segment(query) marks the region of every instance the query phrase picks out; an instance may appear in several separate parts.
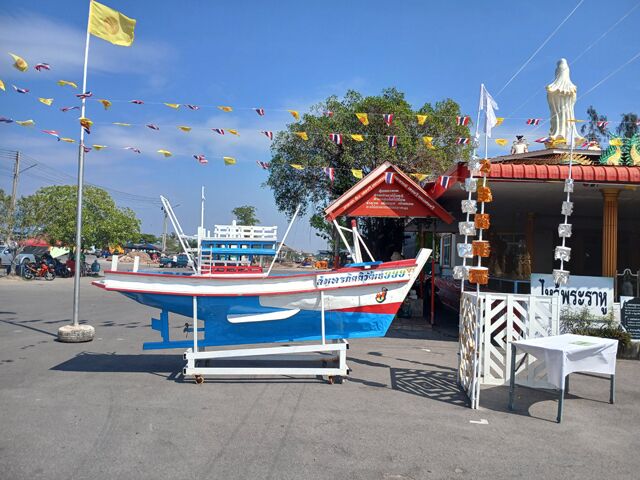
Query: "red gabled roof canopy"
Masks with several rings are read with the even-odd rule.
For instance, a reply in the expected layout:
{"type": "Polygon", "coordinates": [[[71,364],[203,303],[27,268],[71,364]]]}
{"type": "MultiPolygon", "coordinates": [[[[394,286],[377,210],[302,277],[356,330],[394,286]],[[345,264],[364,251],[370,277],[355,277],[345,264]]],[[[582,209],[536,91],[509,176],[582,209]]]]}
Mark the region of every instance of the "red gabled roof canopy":
{"type": "Polygon", "coordinates": [[[385,162],[371,172],[328,206],[325,210],[326,219],[332,221],[339,216],[370,217],[412,218],[419,217],[436,217],[450,224],[455,219],[414,181],[397,167],[389,162],[385,162]],[[387,183],[387,173],[393,174],[391,182],[387,183]]]}

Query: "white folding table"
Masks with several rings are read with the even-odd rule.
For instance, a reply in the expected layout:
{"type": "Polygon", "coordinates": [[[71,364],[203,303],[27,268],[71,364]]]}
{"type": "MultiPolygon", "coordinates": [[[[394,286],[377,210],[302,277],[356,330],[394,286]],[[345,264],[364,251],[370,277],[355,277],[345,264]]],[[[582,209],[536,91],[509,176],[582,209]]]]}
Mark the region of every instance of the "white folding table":
{"type": "Polygon", "coordinates": [[[558,424],[562,420],[564,397],[569,388],[569,374],[576,372],[590,372],[610,375],[610,403],[613,404],[615,400],[615,376],[616,356],[618,344],[618,340],[571,334],[559,335],[511,342],[511,370],[509,396],[509,410],[513,410],[515,386],[516,350],[518,349],[545,362],[548,382],[559,389],[559,398],[557,418],[558,424]]]}

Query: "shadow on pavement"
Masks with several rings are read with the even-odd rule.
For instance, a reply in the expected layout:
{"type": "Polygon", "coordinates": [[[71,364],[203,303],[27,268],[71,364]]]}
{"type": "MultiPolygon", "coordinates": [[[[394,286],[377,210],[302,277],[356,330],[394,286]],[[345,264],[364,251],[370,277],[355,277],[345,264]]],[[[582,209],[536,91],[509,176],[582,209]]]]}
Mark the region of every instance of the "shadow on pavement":
{"type": "MultiPolygon", "coordinates": [[[[481,390],[480,399],[480,407],[498,412],[511,414],[556,423],[558,393],[550,390],[529,387],[518,385],[515,391],[514,411],[509,411],[508,406],[509,386],[497,386],[481,390]],[[534,404],[551,400],[554,404],[548,408],[548,416],[542,417],[533,415],[529,412],[534,404]]],[[[564,399],[579,398],[570,394],[566,394],[564,399]]]]}

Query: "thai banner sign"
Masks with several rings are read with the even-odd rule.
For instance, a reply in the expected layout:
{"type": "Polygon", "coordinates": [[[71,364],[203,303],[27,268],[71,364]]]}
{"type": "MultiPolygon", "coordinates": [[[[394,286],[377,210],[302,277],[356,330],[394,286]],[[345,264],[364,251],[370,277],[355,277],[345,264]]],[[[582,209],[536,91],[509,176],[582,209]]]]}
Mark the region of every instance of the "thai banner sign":
{"type": "Polygon", "coordinates": [[[322,287],[348,285],[351,286],[361,284],[365,285],[369,283],[379,283],[387,281],[409,280],[415,267],[408,267],[406,268],[379,270],[365,270],[357,272],[350,272],[322,275],[318,275],[316,281],[317,287],[322,287]]]}
{"type": "Polygon", "coordinates": [[[541,274],[533,273],[531,277],[531,294],[541,296],[552,296],[557,295],[560,299],[560,306],[561,310],[569,309],[570,313],[579,313],[586,308],[593,316],[606,316],[612,311],[614,300],[614,286],[612,277],[570,276],[567,285],[556,287],[551,274],[541,274]]]}

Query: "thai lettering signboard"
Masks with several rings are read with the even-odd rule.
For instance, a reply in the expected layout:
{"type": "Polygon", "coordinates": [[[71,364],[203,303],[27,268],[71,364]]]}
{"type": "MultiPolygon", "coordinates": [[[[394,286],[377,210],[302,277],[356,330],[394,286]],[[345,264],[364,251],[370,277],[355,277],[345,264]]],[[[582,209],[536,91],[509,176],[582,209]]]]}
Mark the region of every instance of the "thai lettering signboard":
{"type": "Polygon", "coordinates": [[[570,276],[567,285],[557,287],[553,280],[553,275],[533,273],[531,277],[531,294],[541,296],[552,296],[557,295],[560,299],[560,310],[568,309],[572,313],[579,313],[586,309],[594,316],[606,316],[612,311],[614,300],[613,277],[570,276]]]}
{"type": "Polygon", "coordinates": [[[325,287],[339,285],[364,285],[372,283],[380,283],[386,281],[394,281],[407,280],[411,275],[415,268],[414,267],[385,270],[371,270],[356,272],[350,272],[335,274],[317,275],[316,285],[319,287],[325,287]]]}
{"type": "MultiPolygon", "coordinates": [[[[624,327],[631,336],[631,338],[636,340],[640,339],[640,297],[629,298],[625,303],[624,301],[621,311],[621,320],[624,327]]],[[[624,300],[621,296],[621,302],[624,300]]]]}

